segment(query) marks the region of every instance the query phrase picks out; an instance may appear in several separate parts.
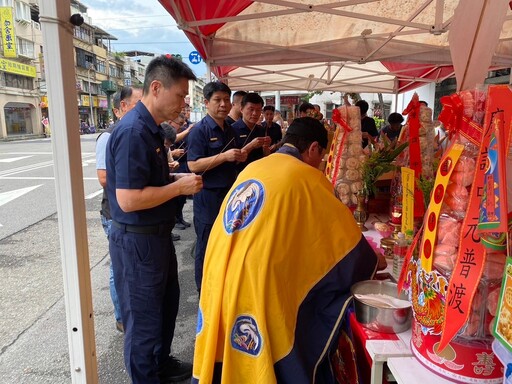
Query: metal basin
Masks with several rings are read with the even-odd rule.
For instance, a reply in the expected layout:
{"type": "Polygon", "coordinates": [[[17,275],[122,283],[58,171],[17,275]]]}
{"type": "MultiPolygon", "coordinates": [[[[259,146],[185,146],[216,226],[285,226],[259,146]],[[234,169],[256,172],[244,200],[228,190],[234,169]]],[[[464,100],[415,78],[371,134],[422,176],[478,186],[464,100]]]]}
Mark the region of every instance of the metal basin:
{"type": "MultiPolygon", "coordinates": [[[[402,308],[389,308],[384,304],[374,303],[370,304],[362,301],[354,297],[356,320],[365,327],[374,331],[385,333],[399,333],[405,331],[411,327],[412,315],[412,307],[402,308]]],[[[383,294],[404,300],[408,300],[407,296],[404,292],[400,295],[397,294],[397,285],[394,283],[375,280],[367,280],[354,284],[351,288],[352,295],[359,294],[383,294]]]]}

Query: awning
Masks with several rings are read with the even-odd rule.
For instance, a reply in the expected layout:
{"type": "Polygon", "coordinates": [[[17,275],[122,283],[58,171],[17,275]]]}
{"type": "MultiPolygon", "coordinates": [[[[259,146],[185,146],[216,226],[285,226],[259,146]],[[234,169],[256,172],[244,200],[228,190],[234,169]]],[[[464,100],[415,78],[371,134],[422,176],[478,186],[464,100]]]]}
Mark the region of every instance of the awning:
{"type": "MultiPolygon", "coordinates": [[[[324,90],[382,92],[402,92],[428,82],[440,81],[453,74],[448,34],[459,0],[344,0],[340,1],[326,0],[293,1],[279,0],[248,1],[226,0],[207,2],[200,0],[159,0],[165,9],[170,13],[217,77],[226,82],[234,89],[259,90],[324,90]]],[[[490,43],[496,47],[489,66],[501,68],[512,66],[512,33],[511,12],[508,8],[498,44],[490,43]]],[[[491,6],[507,4],[505,0],[487,1],[491,6]]]]}

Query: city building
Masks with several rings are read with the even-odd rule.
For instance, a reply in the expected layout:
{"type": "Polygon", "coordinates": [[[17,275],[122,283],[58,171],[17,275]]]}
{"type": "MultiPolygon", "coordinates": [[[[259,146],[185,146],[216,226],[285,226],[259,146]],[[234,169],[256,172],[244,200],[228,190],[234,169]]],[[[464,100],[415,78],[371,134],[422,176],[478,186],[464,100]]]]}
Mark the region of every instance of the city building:
{"type": "Polygon", "coordinates": [[[38,11],[26,0],[0,0],[0,21],[2,25],[0,56],[0,138],[6,138],[14,135],[18,136],[42,132],[40,102],[40,65],[39,61],[42,44],[42,37],[40,25],[38,21],[38,11]]]}
{"type": "Polygon", "coordinates": [[[76,0],[71,0],[71,14],[80,14],[84,19],[84,24],[74,27],[74,34],[73,43],[75,51],[76,83],[77,97],[79,112],[79,122],[77,122],[77,130],[81,121],[91,126],[100,127],[106,127],[112,115],[109,101],[113,93],[120,87],[124,86],[124,70],[125,62],[123,54],[110,52],[110,41],[116,38],[100,28],[94,26],[91,19],[87,14],[87,7],[76,0]]]}

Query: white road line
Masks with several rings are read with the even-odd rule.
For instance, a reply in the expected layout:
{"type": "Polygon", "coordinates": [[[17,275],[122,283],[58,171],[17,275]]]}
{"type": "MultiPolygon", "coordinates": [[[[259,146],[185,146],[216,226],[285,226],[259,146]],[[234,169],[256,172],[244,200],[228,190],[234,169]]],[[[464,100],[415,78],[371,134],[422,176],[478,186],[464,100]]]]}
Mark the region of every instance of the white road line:
{"type": "Polygon", "coordinates": [[[22,196],[27,193],[41,186],[42,184],[34,186],[33,186],[14,190],[6,192],[0,193],[0,206],[1,206],[17,198],[22,196]]]}
{"type": "Polygon", "coordinates": [[[0,172],[0,177],[3,176],[8,176],[13,175],[19,173],[35,170],[42,168],[53,166],[53,161],[45,161],[47,162],[43,162],[29,165],[13,168],[3,171],[0,172]]]}
{"type": "Polygon", "coordinates": [[[86,201],[88,199],[91,199],[103,193],[103,189],[101,189],[97,191],[86,196],[85,197],[86,201]]]}
{"type": "Polygon", "coordinates": [[[21,160],[24,159],[32,157],[33,156],[23,156],[21,157],[10,158],[4,159],[0,159],[0,162],[4,163],[8,163],[21,160]]]}

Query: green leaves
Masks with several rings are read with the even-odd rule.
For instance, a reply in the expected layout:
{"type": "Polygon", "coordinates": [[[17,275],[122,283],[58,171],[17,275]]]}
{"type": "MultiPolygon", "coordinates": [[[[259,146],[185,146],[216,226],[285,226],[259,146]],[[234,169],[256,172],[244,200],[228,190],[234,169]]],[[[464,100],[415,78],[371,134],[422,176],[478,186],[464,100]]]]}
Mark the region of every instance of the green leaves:
{"type": "Polygon", "coordinates": [[[408,146],[407,142],[400,144],[396,148],[392,148],[391,142],[386,138],[383,140],[384,144],[383,149],[378,149],[372,152],[367,160],[363,164],[362,169],[363,193],[367,196],[371,193],[376,194],[376,188],[375,183],[379,177],[386,173],[395,169],[395,167],[392,163],[401,152],[408,146]]]}

